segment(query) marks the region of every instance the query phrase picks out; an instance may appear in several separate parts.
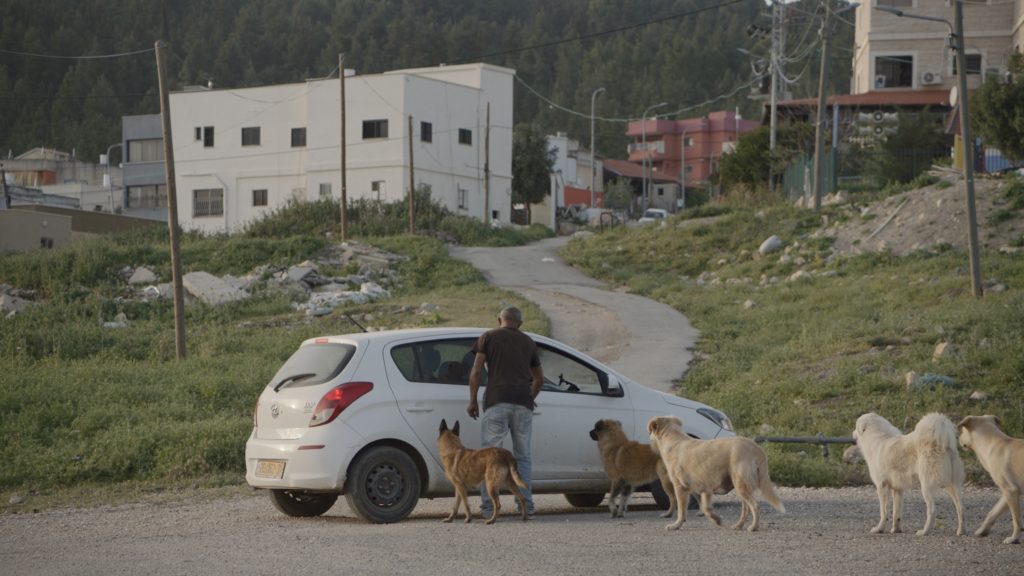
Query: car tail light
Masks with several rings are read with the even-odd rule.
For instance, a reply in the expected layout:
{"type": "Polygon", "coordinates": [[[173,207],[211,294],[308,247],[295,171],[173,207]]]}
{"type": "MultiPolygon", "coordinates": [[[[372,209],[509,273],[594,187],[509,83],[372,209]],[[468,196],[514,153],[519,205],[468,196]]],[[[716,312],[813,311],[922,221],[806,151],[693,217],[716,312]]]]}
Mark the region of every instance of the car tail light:
{"type": "Polygon", "coordinates": [[[335,387],[322,397],[315,408],[309,426],[313,427],[323,425],[331,422],[346,408],[357,399],[373,389],[373,384],[369,382],[348,382],[335,387]]]}
{"type": "Polygon", "coordinates": [[[253,427],[256,428],[258,427],[258,412],[260,404],[257,402],[254,408],[252,415],[253,423],[253,427]]]}

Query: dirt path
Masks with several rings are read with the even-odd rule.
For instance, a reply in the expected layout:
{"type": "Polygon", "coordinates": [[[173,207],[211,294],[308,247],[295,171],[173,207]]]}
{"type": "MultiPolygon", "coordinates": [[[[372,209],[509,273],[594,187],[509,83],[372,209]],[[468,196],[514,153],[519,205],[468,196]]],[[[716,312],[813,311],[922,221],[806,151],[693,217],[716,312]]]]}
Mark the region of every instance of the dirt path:
{"type": "Polygon", "coordinates": [[[450,250],[452,256],[469,262],[482,271],[489,282],[497,286],[515,291],[537,304],[550,319],[552,336],[611,366],[633,380],[658,390],[672,391],[674,381],[684,374],[692,357],[692,350],[699,334],[684,316],[667,305],[634,295],[609,290],[601,283],[566,265],[557,254],[557,250],[568,242],[567,236],[545,240],[526,246],[505,248],[455,247],[450,250]]]}

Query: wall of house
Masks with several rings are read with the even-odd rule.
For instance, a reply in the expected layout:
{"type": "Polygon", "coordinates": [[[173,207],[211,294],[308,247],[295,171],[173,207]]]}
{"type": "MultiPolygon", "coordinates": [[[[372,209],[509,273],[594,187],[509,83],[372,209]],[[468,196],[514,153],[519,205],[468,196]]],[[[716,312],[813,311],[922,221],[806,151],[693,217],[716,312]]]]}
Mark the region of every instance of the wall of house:
{"type": "MultiPolygon", "coordinates": [[[[512,70],[486,65],[467,65],[417,75],[404,71],[346,78],[346,186],[348,199],[368,198],[392,201],[404,198],[409,185],[408,115],[413,117],[413,166],[415,184],[430,186],[432,197],[456,212],[483,219],[486,205],[501,220],[508,222],[511,206],[512,70]],[[484,145],[487,103],[491,104],[489,203],[484,201],[484,145]],[[363,138],[364,121],[379,120],[387,122],[387,137],[363,138]],[[432,142],[424,142],[420,122],[432,123],[432,142]],[[459,129],[470,130],[471,144],[459,143],[459,129]]],[[[291,200],[316,200],[328,187],[331,197],[340,198],[340,87],[337,79],[236,90],[205,90],[171,94],[179,220],[184,228],[215,232],[236,230],[291,200]],[[193,215],[193,190],[224,189],[224,214],[216,216],[193,215]],[[241,146],[244,127],[260,127],[259,146],[241,146]],[[214,126],[214,146],[208,147],[195,138],[195,128],[214,126]],[[291,129],[306,128],[306,146],[291,146],[291,129]],[[267,206],[253,206],[253,190],[267,190],[267,206]]]]}
{"type": "MultiPolygon", "coordinates": [[[[856,10],[856,23],[852,94],[859,94],[880,89],[952,88],[958,82],[953,73],[954,52],[948,49],[950,29],[945,23],[903,17],[873,9],[872,2],[861,4],[856,10]],[[876,58],[891,55],[912,55],[914,59],[912,75],[912,86],[876,86],[876,58]],[[932,82],[926,82],[925,73],[932,73],[932,82]]],[[[982,58],[982,70],[992,69],[1005,70],[1014,45],[1014,11],[1020,11],[1024,0],[1018,0],[1014,3],[1001,3],[993,2],[975,5],[965,3],[963,12],[967,54],[980,54],[982,58]]],[[[913,0],[913,6],[899,6],[905,13],[954,21],[954,7],[946,0],[913,0]]],[[[968,74],[969,88],[977,87],[982,81],[983,75],[968,74]]]]}
{"type": "Polygon", "coordinates": [[[54,248],[68,244],[71,240],[71,217],[62,215],[15,209],[0,210],[0,252],[25,252],[43,247],[54,248]]]}

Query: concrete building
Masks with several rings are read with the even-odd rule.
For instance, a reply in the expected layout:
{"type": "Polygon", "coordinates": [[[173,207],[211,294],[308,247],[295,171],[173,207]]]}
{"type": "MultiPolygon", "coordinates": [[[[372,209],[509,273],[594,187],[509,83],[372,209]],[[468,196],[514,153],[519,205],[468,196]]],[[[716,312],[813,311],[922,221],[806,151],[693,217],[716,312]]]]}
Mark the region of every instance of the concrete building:
{"type": "Polygon", "coordinates": [[[159,113],[148,115],[126,116],[122,118],[122,149],[124,153],[123,174],[123,185],[120,199],[124,207],[123,213],[137,217],[167,221],[167,192],[161,119],[159,113]]]}
{"type": "MultiPolygon", "coordinates": [[[[513,70],[481,63],[397,71],[345,78],[347,199],[400,200],[406,196],[412,164],[416,186],[429,188],[433,199],[455,212],[482,219],[509,221],[511,211],[513,70]],[[485,155],[488,104],[490,108],[489,160],[485,155]],[[486,163],[490,163],[489,198],[484,198],[486,163]],[[412,159],[408,137],[410,115],[413,120],[412,159]]],[[[179,220],[183,228],[211,232],[235,231],[291,201],[307,201],[325,197],[340,198],[340,84],[336,79],[312,79],[302,83],[241,89],[202,89],[171,93],[170,98],[179,220]]]]}
{"type": "MultiPolygon", "coordinates": [[[[949,48],[950,27],[941,22],[907,18],[875,9],[876,5],[887,6],[910,14],[943,19],[951,23],[954,19],[954,6],[947,0],[880,0],[876,2],[863,2],[857,9],[851,94],[861,94],[874,91],[949,89],[957,84],[954,53],[949,48]]],[[[1013,52],[1024,50],[1024,0],[963,2],[968,87],[973,89],[980,85],[985,75],[1003,75],[1007,70],[1008,59],[1013,52]]]]}
{"type": "Polygon", "coordinates": [[[51,148],[38,147],[28,151],[14,158],[0,160],[0,164],[7,175],[8,185],[35,190],[41,193],[38,201],[43,204],[50,200],[57,200],[54,205],[71,206],[90,211],[117,212],[121,207],[118,188],[108,184],[112,181],[120,180],[120,167],[84,161],[74,154],[51,148]],[[66,198],[74,203],[62,202],[59,198],[66,198]]]}

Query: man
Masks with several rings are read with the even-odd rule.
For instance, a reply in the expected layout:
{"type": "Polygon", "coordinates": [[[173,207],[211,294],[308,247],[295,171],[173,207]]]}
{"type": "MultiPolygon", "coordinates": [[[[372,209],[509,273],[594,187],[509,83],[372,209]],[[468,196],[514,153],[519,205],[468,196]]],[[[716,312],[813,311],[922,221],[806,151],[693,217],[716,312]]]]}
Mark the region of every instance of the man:
{"type": "MultiPolygon", "coordinates": [[[[499,315],[499,328],[490,330],[480,336],[473,348],[475,355],[469,381],[471,399],[466,412],[475,420],[480,414],[477,397],[486,362],[488,380],[485,393],[483,417],[481,424],[481,443],[483,448],[500,446],[506,434],[511,433],[514,456],[517,462],[519,474],[530,487],[524,491],[528,516],[535,514],[532,494],[531,451],[532,417],[535,400],[543,385],[543,375],[536,345],[531,338],[519,330],[522,323],[522,313],[517,307],[505,307],[499,315]]],[[[491,516],[493,504],[485,490],[481,487],[481,513],[486,517],[491,516]]]]}

